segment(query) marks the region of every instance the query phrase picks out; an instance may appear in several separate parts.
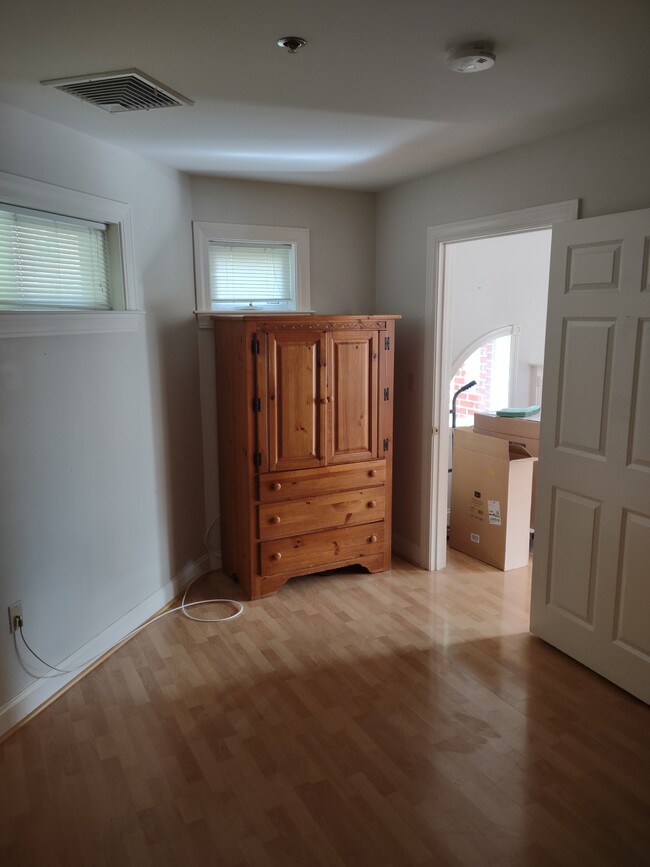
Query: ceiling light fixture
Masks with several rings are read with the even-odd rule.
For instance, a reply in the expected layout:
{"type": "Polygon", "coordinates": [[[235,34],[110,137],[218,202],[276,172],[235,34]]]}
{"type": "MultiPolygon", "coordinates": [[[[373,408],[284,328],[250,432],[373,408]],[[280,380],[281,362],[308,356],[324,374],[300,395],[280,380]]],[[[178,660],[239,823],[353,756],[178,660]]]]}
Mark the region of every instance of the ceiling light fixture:
{"type": "Polygon", "coordinates": [[[493,67],[495,63],[496,57],[495,53],[482,43],[477,43],[469,45],[464,45],[456,48],[449,52],[446,59],[446,63],[449,69],[455,72],[464,73],[468,73],[484,71],[493,67]]]}
{"type": "Polygon", "coordinates": [[[277,42],[277,45],[287,49],[288,53],[292,54],[296,54],[299,49],[307,44],[306,40],[295,36],[281,37],[277,42]]]}

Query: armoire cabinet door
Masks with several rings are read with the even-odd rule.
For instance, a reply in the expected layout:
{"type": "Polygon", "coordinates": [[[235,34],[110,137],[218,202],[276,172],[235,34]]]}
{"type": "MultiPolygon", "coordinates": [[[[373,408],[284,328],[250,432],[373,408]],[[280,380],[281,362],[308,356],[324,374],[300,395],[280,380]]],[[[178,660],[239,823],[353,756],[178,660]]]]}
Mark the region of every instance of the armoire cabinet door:
{"type": "Polygon", "coordinates": [[[329,392],[328,396],[329,420],[328,462],[334,464],[370,460],[378,456],[378,431],[377,426],[378,410],[378,331],[336,330],[329,334],[328,371],[329,392]]]}
{"type": "Polygon", "coordinates": [[[327,405],[326,354],[326,335],[321,332],[288,332],[268,333],[268,381],[266,398],[267,418],[261,419],[268,427],[269,456],[268,467],[270,471],[292,470],[318,466],[326,462],[327,405]]]}

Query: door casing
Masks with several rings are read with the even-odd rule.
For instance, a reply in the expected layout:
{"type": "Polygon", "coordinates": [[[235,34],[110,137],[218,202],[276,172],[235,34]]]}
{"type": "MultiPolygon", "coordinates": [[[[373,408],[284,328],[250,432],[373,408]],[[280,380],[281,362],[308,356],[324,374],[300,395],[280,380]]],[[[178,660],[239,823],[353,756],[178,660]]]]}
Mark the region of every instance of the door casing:
{"type": "Polygon", "coordinates": [[[446,537],[449,418],[447,402],[451,372],[451,318],[452,300],[450,287],[445,285],[445,246],[453,242],[517,233],[551,227],[556,222],[578,219],[579,199],[462,221],[428,228],[423,379],[422,486],[420,542],[420,565],[427,570],[443,569],[446,564],[446,537]]]}

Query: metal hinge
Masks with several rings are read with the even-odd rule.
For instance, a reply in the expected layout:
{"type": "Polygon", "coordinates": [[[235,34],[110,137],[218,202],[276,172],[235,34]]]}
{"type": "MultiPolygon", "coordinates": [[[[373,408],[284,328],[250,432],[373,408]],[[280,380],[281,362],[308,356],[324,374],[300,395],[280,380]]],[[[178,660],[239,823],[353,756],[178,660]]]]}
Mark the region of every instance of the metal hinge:
{"type": "Polygon", "coordinates": [[[384,344],[385,351],[390,349],[390,337],[385,337],[384,344]]]}
{"type": "Polygon", "coordinates": [[[384,451],[388,451],[389,447],[389,439],[387,438],[385,438],[383,442],[383,449],[384,451]]]}
{"type": "Polygon", "coordinates": [[[253,459],[254,461],[254,466],[256,467],[260,467],[262,463],[262,453],[258,451],[258,452],[254,453],[253,459]]]}
{"type": "Polygon", "coordinates": [[[251,342],[251,348],[252,354],[257,355],[261,354],[260,353],[260,343],[259,339],[255,338],[253,338],[251,342]]]}
{"type": "Polygon", "coordinates": [[[254,397],[253,400],[253,411],[256,412],[261,412],[261,398],[259,397],[254,397]]]}
{"type": "Polygon", "coordinates": [[[388,388],[384,388],[384,401],[388,401],[390,398],[390,389],[388,388]]]}

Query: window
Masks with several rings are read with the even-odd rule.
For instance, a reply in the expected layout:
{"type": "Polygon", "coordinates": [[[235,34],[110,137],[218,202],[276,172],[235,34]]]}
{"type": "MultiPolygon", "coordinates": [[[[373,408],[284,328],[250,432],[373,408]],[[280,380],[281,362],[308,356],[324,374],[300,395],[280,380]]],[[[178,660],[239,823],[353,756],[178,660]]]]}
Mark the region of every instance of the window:
{"type": "Polygon", "coordinates": [[[476,383],[458,395],[455,407],[455,421],[457,426],[472,426],[474,413],[495,412],[508,406],[513,388],[513,380],[517,347],[518,326],[513,326],[500,333],[484,336],[481,344],[470,352],[458,367],[450,383],[450,412],[455,393],[469,383],[476,383]]]}
{"type": "Polygon", "coordinates": [[[0,205],[0,310],[59,310],[82,309],[108,310],[113,308],[108,262],[107,225],[76,220],[63,216],[0,205]]]}
{"type": "Polygon", "coordinates": [[[304,228],[268,227],[194,222],[195,265],[197,285],[197,309],[198,313],[261,311],[268,312],[309,311],[309,230],[304,228]]]}
{"type": "Polygon", "coordinates": [[[141,316],[133,276],[130,209],[126,204],[6,173],[0,172],[0,337],[138,330],[141,316]]]}
{"type": "Polygon", "coordinates": [[[213,309],[237,307],[268,306],[274,305],[281,309],[289,309],[295,294],[295,273],[293,249],[289,244],[265,245],[209,241],[209,248],[211,304],[213,309]]]}

